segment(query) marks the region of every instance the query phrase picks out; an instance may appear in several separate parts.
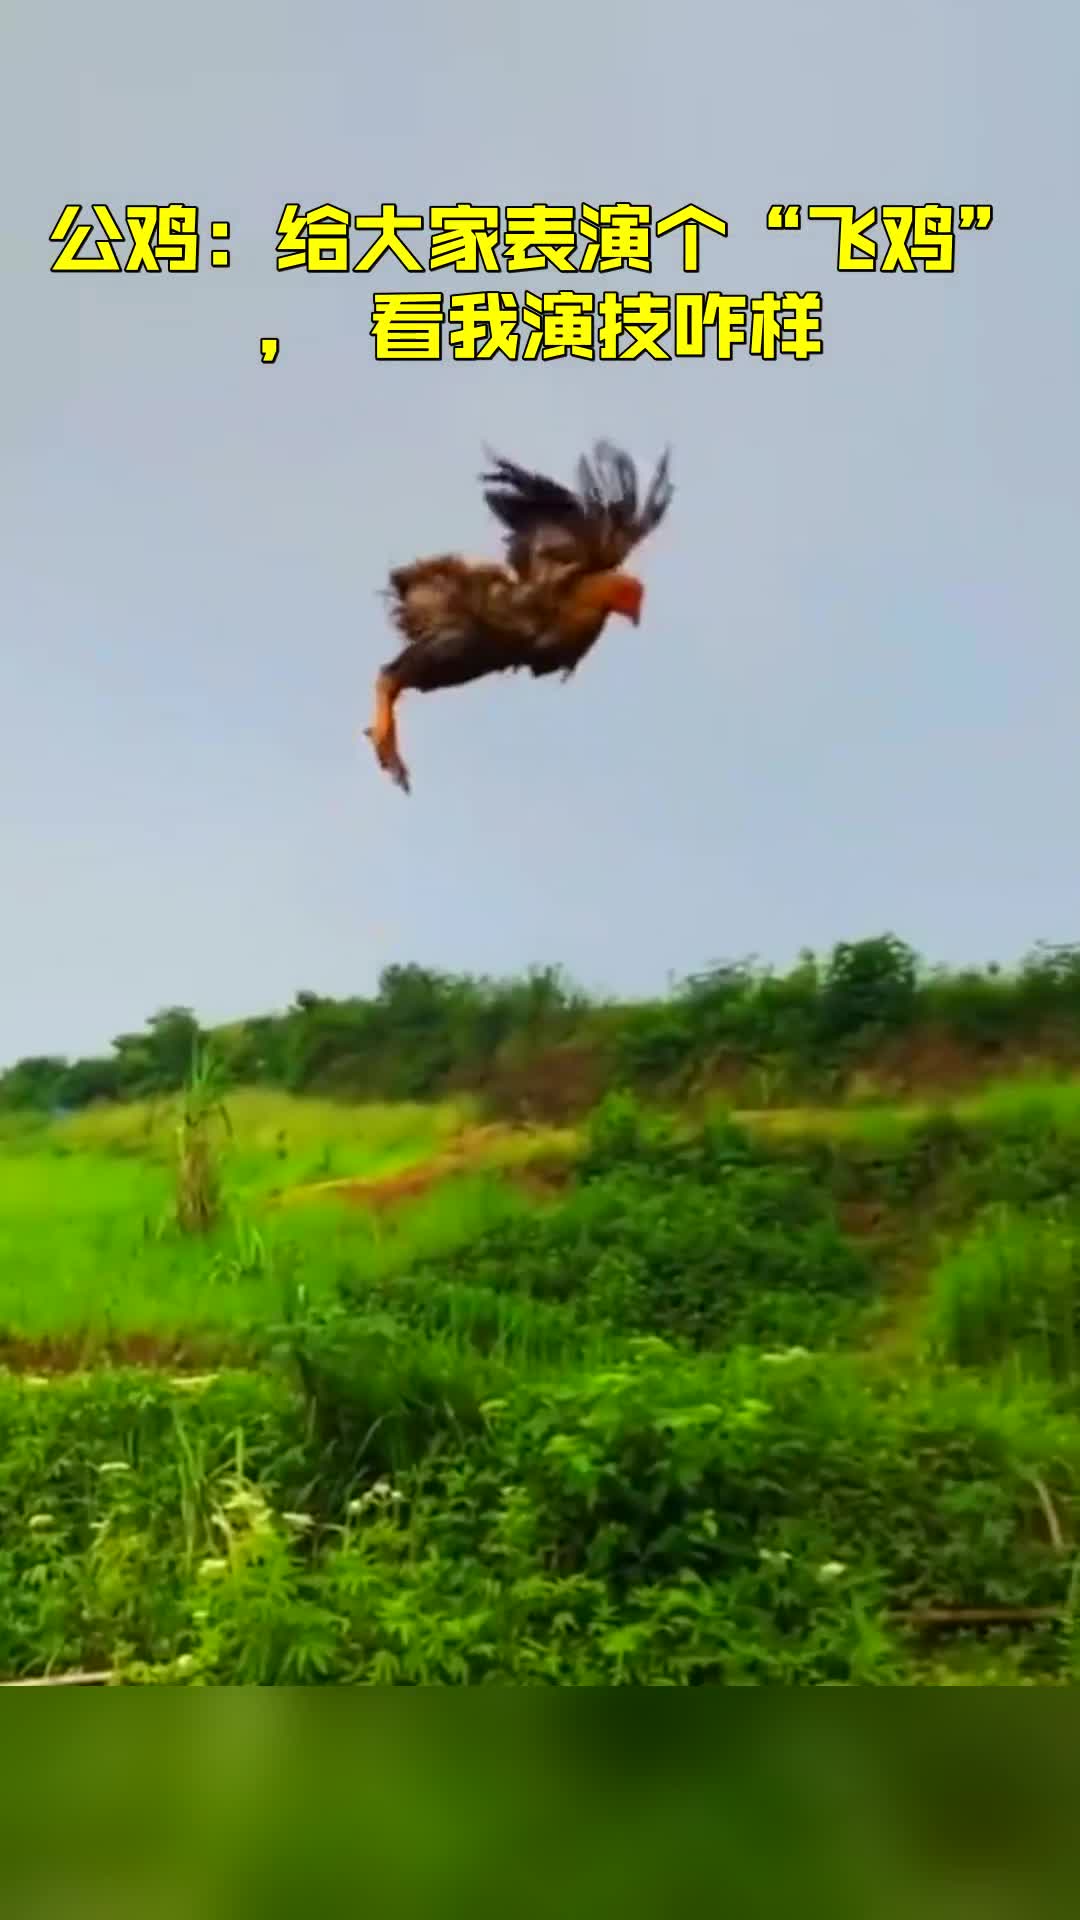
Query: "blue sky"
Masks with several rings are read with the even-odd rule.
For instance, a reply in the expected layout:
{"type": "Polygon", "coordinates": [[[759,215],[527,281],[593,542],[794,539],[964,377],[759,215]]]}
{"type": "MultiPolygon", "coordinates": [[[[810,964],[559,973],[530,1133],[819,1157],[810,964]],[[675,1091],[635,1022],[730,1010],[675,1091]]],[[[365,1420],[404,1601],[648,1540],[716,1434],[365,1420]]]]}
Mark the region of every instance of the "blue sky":
{"type": "MultiPolygon", "coordinates": [[[[0,1056],[93,1049],[175,1000],[214,1020],[284,1005],[297,988],[362,993],[392,959],[494,973],[557,960],[587,985],[636,993],[721,956],[788,962],[799,948],[894,929],[934,960],[1014,959],[1036,939],[1078,935],[1079,670],[1071,574],[1078,527],[1075,202],[1077,15],[1064,4],[775,5],[713,12],[689,0],[533,9],[425,0],[388,15],[339,4],[190,5],[175,19],[107,0],[90,14],[29,8],[5,28],[9,71],[21,77],[0,134],[19,191],[6,245],[0,812],[4,955],[0,1056]],[[727,239],[702,238],[702,273],[686,281],[677,240],[656,241],[650,278],[604,276],[618,288],[822,291],[824,353],[814,361],[378,364],[368,332],[372,292],[418,281],[392,265],[366,277],[275,272],[275,227],[286,202],[370,211],[387,199],[418,212],[437,202],[647,202],[657,218],[692,199],[728,220],[727,239]],[[561,474],[603,433],[649,464],[670,441],[678,496],[666,524],[638,557],[649,595],[641,629],[617,625],[569,686],[508,678],[402,705],[411,800],[380,776],[363,740],[373,674],[394,647],[378,595],[389,567],[429,551],[498,549],[475,479],[485,444],[561,474]],[[231,267],[192,275],[51,275],[50,229],[64,203],[189,201],[231,225],[231,267]],[[994,204],[989,232],[957,236],[955,274],[837,274],[832,230],[766,231],[771,202],[994,204]],[[260,364],[261,335],[281,338],[279,360],[260,364]]],[[[517,281],[543,292],[563,283],[551,272],[517,281]]]]}

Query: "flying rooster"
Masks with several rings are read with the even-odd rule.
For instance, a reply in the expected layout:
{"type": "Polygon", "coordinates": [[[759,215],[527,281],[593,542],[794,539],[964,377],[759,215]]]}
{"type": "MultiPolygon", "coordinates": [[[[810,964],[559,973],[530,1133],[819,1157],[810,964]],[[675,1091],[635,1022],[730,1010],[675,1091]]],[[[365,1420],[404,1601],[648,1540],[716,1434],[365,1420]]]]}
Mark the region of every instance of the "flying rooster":
{"type": "Polygon", "coordinates": [[[609,616],[616,613],[638,624],[644,599],[643,583],[620,569],[628,554],[663,520],[673,495],[665,452],[643,497],[632,459],[604,441],[578,463],[578,491],[491,454],[492,470],[481,475],[485,501],[504,529],[505,564],[476,563],[451,554],[416,561],[390,573],[391,619],[407,644],[376,676],[374,723],[366,730],[380,765],[407,794],[410,778],[398,748],[394,707],[406,689],[425,693],[464,684],[496,672],[527,669],[535,678],[558,672],[567,680],[599,638],[609,616]]]}

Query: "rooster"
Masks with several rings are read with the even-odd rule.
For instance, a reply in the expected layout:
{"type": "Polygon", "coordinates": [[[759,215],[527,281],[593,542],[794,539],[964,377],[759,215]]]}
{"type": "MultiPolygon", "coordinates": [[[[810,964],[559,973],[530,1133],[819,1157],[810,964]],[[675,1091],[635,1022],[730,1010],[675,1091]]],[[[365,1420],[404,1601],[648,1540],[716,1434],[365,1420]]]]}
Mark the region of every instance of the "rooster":
{"type": "Polygon", "coordinates": [[[536,678],[558,672],[567,680],[595,644],[612,613],[639,623],[644,597],[642,582],[620,569],[628,554],[663,520],[673,495],[665,452],[643,497],[632,460],[604,441],[578,464],[578,491],[491,454],[492,468],[481,476],[485,501],[504,529],[505,563],[476,563],[451,554],[420,560],[391,572],[387,592],[393,623],[407,644],[376,676],[374,722],[366,730],[380,765],[407,794],[410,776],[399,752],[394,707],[405,690],[428,692],[464,684],[495,672],[527,670],[536,678]]]}

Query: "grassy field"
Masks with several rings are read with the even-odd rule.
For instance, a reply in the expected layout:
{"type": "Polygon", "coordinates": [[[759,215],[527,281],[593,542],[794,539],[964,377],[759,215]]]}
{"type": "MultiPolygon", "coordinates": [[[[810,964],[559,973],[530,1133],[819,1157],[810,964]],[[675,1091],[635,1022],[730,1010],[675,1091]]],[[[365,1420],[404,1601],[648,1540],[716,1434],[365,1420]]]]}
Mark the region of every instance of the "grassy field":
{"type": "Polygon", "coordinates": [[[212,1163],[218,1219],[203,1232],[178,1225],[184,1104],[104,1108],[59,1123],[8,1119],[0,1132],[0,1679],[90,1665],[135,1682],[663,1684],[1071,1684],[1080,1650],[1073,1619],[1080,1494],[1080,1086],[1051,1080],[995,1086],[975,1100],[687,1119],[612,1096],[576,1131],[483,1125],[469,1102],[356,1107],[239,1091],[198,1121],[212,1163]]]}
{"type": "Polygon", "coordinates": [[[351,1108],[242,1091],[230,1099],[214,1143],[225,1186],[220,1222],[204,1236],[177,1233],[172,1218],[177,1105],[105,1109],[53,1125],[9,1127],[0,1147],[5,1179],[0,1217],[0,1329],[7,1340],[60,1340],[79,1355],[91,1353],[117,1336],[152,1336],[174,1355],[188,1347],[205,1354],[210,1334],[245,1342],[278,1320],[299,1286],[311,1300],[332,1296],[340,1273],[356,1266],[376,1273],[395,1260],[437,1250],[479,1233],[515,1204],[515,1193],[496,1174],[535,1151],[532,1138],[480,1142],[480,1174],[433,1183],[412,1205],[404,1244],[395,1220],[361,1198],[364,1185],[393,1187],[411,1168],[438,1168],[451,1142],[473,1136],[471,1109],[461,1105],[351,1108]]]}

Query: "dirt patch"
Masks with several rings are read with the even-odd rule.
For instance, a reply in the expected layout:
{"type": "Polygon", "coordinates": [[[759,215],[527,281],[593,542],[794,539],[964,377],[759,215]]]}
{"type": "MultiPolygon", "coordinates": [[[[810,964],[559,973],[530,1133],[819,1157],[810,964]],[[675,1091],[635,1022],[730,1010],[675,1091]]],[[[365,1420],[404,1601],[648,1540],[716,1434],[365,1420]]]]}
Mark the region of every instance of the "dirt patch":
{"type": "Polygon", "coordinates": [[[463,1170],[459,1165],[428,1164],[423,1167],[377,1181],[339,1181],[317,1189],[308,1188],[304,1190],[309,1197],[314,1197],[317,1192],[355,1206],[363,1206],[379,1213],[422,1197],[436,1185],[463,1170]]]}
{"type": "Polygon", "coordinates": [[[489,1111],[521,1121],[555,1125],[571,1123],[595,1106],[605,1090],[609,1068],[602,1051],[595,1046],[567,1044],[549,1049],[521,1062],[504,1061],[496,1063],[473,1090],[481,1094],[489,1111]]]}
{"type": "Polygon", "coordinates": [[[241,1343],[146,1331],[104,1336],[83,1331],[39,1336],[24,1336],[12,1333],[0,1334],[0,1369],[21,1374],[70,1374],[105,1368],[139,1368],[194,1377],[214,1372],[225,1366],[247,1367],[256,1358],[252,1350],[241,1343]]]}
{"type": "Polygon", "coordinates": [[[865,1239],[877,1238],[881,1233],[886,1221],[886,1211],[883,1203],[876,1200],[852,1200],[838,1203],[837,1216],[842,1232],[854,1238],[865,1239]]]}
{"type": "MultiPolygon", "coordinates": [[[[286,1198],[290,1201],[327,1199],[340,1200],[343,1204],[365,1208],[380,1214],[422,1197],[433,1188],[455,1178],[461,1178],[474,1169],[465,1164],[453,1162],[432,1164],[378,1181],[344,1180],[294,1190],[286,1198]]],[[[566,1186],[570,1173],[565,1166],[492,1167],[488,1169],[532,1200],[543,1201],[556,1197],[566,1186]]]]}
{"type": "Polygon", "coordinates": [[[1073,1033],[1064,1032],[1001,1042],[966,1043],[944,1027],[926,1026],[884,1044],[860,1065],[889,1098],[931,1098],[936,1095],[977,1093],[994,1081],[1045,1069],[1049,1060],[1059,1069],[1076,1063],[1076,1041],[1073,1033]]]}
{"type": "Polygon", "coordinates": [[[519,1162],[505,1155],[531,1136],[530,1127],[494,1123],[464,1130],[443,1152],[416,1166],[374,1179],[346,1178],[309,1184],[274,1197],[277,1205],[332,1199],[347,1205],[362,1206],[379,1213],[420,1198],[445,1181],[481,1171],[495,1174],[534,1198],[548,1198],[565,1186],[571,1170],[565,1160],[538,1150],[535,1158],[526,1153],[519,1162]]]}
{"type": "Polygon", "coordinates": [[[511,1167],[504,1170],[506,1178],[526,1196],[538,1201],[550,1201],[564,1193],[573,1176],[573,1167],[565,1161],[553,1159],[549,1161],[538,1160],[521,1167],[511,1167]]]}

